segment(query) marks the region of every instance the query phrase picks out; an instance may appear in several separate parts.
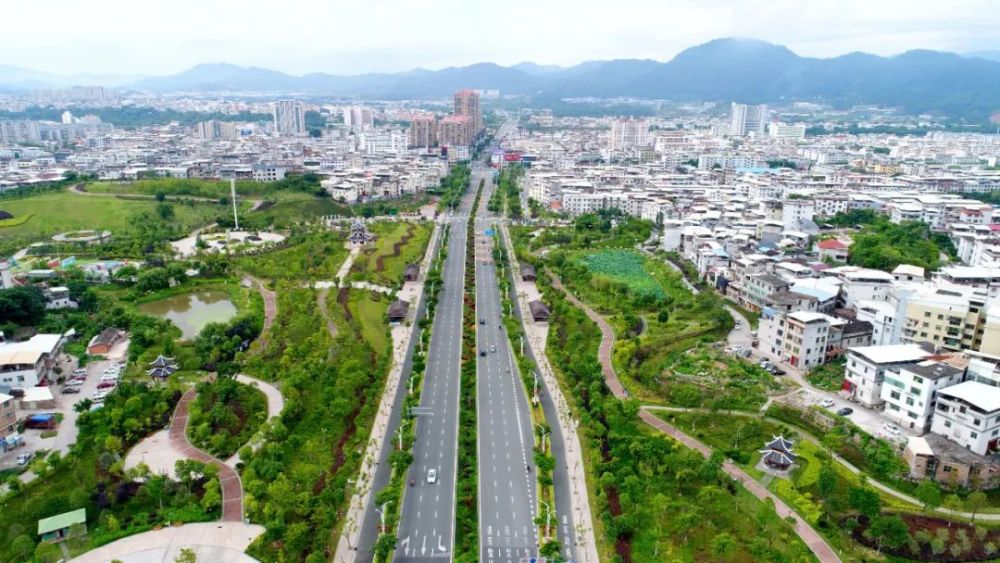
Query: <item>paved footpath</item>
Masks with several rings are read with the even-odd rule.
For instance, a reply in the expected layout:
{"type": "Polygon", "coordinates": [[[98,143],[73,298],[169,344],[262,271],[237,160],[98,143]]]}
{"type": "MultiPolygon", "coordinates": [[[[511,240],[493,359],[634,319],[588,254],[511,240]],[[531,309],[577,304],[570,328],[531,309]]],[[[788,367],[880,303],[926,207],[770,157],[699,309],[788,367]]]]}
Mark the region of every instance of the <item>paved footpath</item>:
{"type": "MultiPolygon", "coordinates": [[[[771,499],[779,516],[783,518],[792,517],[795,521],[794,530],[821,562],[839,562],[840,558],[828,543],[810,526],[781,500],[752,478],[741,469],[726,461],[723,466],[724,471],[739,482],[758,499],[771,499]]],[[[599,351],[599,359],[606,382],[614,395],[623,399],[626,395],[611,362],[611,352],[615,335],[607,321],[588,306],[582,303],[566,290],[556,276],[547,270],[554,287],[564,292],[568,299],[587,314],[601,329],[602,339],[599,351]]],[[[644,422],[708,457],[711,453],[711,448],[685,434],[644,409],[640,409],[639,416],[644,422]]]]}
{"type": "Polygon", "coordinates": [[[189,405],[196,395],[196,389],[192,386],[183,395],[178,403],[171,420],[169,431],[169,438],[171,446],[182,454],[185,458],[214,465],[219,468],[219,479],[222,491],[222,522],[243,522],[243,491],[240,478],[236,471],[213,456],[193,446],[189,441],[186,434],[186,428],[189,416],[189,405]]]}

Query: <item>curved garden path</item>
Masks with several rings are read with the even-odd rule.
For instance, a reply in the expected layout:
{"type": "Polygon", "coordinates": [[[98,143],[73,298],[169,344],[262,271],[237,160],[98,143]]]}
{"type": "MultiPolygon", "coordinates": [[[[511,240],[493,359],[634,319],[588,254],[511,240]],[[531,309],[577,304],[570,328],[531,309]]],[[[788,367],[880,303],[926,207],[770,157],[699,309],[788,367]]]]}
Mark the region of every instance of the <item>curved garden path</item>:
{"type": "MultiPolygon", "coordinates": [[[[258,389],[265,395],[267,403],[267,421],[279,416],[284,407],[284,398],[280,390],[272,384],[243,374],[239,374],[234,377],[238,382],[258,389]]],[[[235,469],[241,461],[239,450],[224,461],[227,465],[235,469]]],[[[260,445],[259,441],[255,441],[253,437],[247,444],[255,451],[260,445]]]]}
{"type": "MultiPolygon", "coordinates": [[[[722,469],[729,475],[743,484],[748,491],[760,500],[770,499],[774,504],[777,513],[781,518],[792,517],[795,522],[794,529],[796,533],[822,563],[841,561],[834,550],[817,532],[786,504],[741,469],[729,462],[725,462],[722,469]]],[[[566,290],[558,278],[546,269],[554,287],[563,292],[569,301],[579,308],[598,325],[602,333],[598,357],[606,383],[616,398],[623,399],[629,397],[618,378],[611,361],[611,354],[614,342],[614,333],[605,319],[566,290]]],[[[673,426],[663,421],[645,409],[640,409],[639,416],[647,424],[707,457],[711,455],[711,448],[685,434],[673,426]]]]}
{"type": "Polygon", "coordinates": [[[243,522],[243,491],[241,479],[235,470],[213,456],[197,448],[191,444],[187,437],[186,429],[189,418],[189,409],[190,403],[195,397],[197,393],[195,387],[191,387],[183,394],[176,407],[171,420],[168,433],[171,446],[186,458],[216,466],[219,471],[219,477],[222,493],[222,515],[221,520],[225,522],[243,522]]]}

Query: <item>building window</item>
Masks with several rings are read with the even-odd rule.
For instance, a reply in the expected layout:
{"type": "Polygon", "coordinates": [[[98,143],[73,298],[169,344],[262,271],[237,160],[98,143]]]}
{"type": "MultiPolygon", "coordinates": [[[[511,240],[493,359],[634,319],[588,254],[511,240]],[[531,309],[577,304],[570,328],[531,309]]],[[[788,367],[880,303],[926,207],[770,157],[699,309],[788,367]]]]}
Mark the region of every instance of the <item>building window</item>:
{"type": "Polygon", "coordinates": [[[943,472],[945,473],[949,473],[952,471],[952,467],[947,465],[944,465],[942,469],[943,472]]]}
{"type": "Polygon", "coordinates": [[[946,420],[945,422],[944,420],[944,426],[947,428],[951,428],[952,424],[951,422],[946,420]]]}
{"type": "Polygon", "coordinates": [[[975,439],[978,437],[978,433],[974,432],[971,432],[970,434],[970,438],[975,439]]]}

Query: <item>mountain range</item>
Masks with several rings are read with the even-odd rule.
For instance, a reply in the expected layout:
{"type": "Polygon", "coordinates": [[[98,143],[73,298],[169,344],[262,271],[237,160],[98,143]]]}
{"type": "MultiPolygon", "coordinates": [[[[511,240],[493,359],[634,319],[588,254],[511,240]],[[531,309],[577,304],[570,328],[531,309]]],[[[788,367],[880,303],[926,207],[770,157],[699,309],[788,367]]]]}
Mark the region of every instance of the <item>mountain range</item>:
{"type": "MultiPolygon", "coordinates": [[[[295,76],[268,69],[220,63],[199,65],[177,74],[128,80],[124,77],[105,77],[104,85],[155,92],[181,91],[196,92],[272,92],[389,99],[425,99],[446,97],[459,88],[499,89],[502,93],[529,96],[542,101],[573,97],[627,97],[652,99],[759,102],[798,100],[824,101],[839,105],[863,103],[896,106],[913,113],[926,112],[983,118],[1000,109],[1000,56],[996,51],[960,54],[916,49],[890,58],[857,52],[826,59],[800,56],[783,46],[757,40],[728,38],[715,40],[684,50],[668,62],[634,59],[591,61],[568,67],[522,63],[506,67],[488,62],[433,71],[420,69],[397,73],[376,73],[348,76],[317,73],[295,76]]],[[[20,89],[66,84],[68,79],[0,65],[0,88],[20,89]]],[[[100,83],[100,77],[77,76],[74,80],[90,79],[100,83]]]]}

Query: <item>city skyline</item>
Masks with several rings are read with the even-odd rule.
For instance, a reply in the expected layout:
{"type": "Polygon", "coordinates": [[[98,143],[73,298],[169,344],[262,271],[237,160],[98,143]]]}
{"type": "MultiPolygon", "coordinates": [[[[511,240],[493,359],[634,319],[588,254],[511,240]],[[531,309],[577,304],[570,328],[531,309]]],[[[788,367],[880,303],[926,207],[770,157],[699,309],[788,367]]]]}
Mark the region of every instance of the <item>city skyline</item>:
{"type": "Polygon", "coordinates": [[[504,12],[522,14],[512,29],[485,7],[460,5],[453,0],[351,2],[335,5],[295,0],[278,12],[258,0],[235,12],[229,2],[182,0],[156,12],[157,26],[148,25],[150,14],[134,10],[119,0],[108,1],[100,12],[68,0],[59,0],[40,6],[21,2],[10,7],[11,21],[45,21],[46,34],[28,25],[11,29],[7,40],[20,46],[17,58],[3,64],[58,74],[96,73],[158,75],[178,72],[200,63],[222,62],[275,69],[292,74],[315,72],[350,74],[444,68],[488,61],[507,66],[526,61],[567,66],[590,60],[633,58],[666,61],[687,47],[721,37],[750,37],[785,45],[800,55],[823,58],[859,51],[888,56],[917,48],[965,53],[1000,48],[993,31],[1000,25],[1000,15],[984,0],[963,0],[962,9],[936,2],[804,2],[800,0],[676,2],[667,6],[645,0],[628,0],[611,12],[601,4],[553,2],[540,5],[514,0],[505,6],[504,12]],[[326,22],[331,32],[321,34],[302,26],[307,22],[326,22]],[[207,35],[193,20],[220,22],[207,35]],[[448,34],[426,34],[437,26],[450,29],[448,34]]]}

